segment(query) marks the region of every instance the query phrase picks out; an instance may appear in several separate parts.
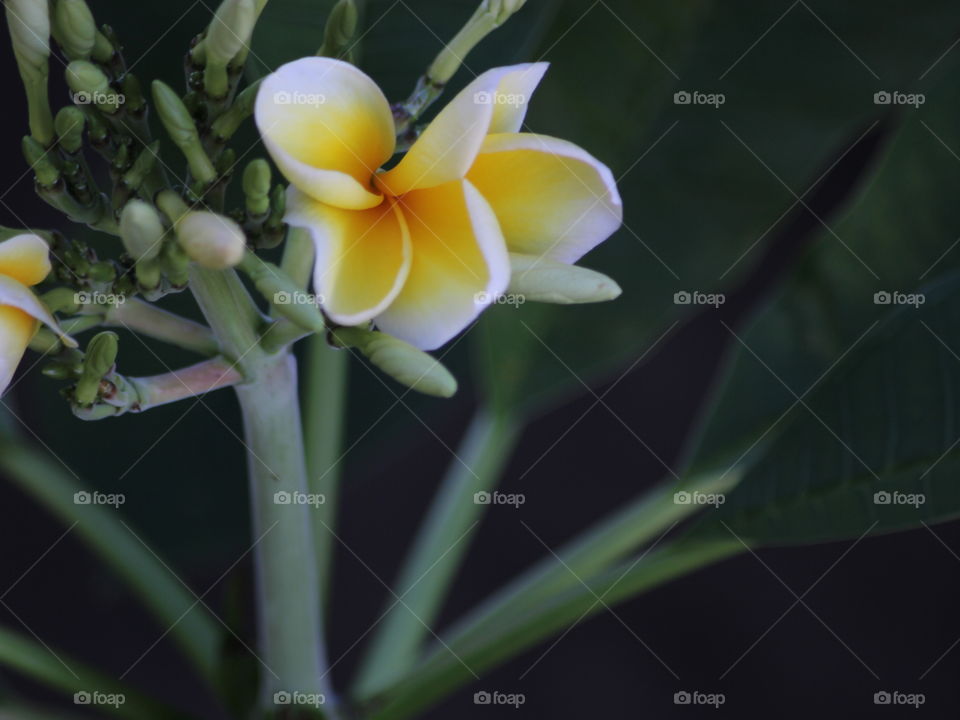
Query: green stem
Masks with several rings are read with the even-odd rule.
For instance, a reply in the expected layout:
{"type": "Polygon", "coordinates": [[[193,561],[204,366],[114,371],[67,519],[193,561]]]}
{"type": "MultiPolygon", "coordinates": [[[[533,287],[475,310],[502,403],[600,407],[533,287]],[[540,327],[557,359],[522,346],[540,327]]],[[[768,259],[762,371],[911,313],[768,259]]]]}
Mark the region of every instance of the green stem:
{"type": "Polygon", "coordinates": [[[395,589],[402,602],[393,598],[359,673],[355,692],[362,697],[372,696],[404,675],[419,657],[428,626],[432,626],[470,543],[470,539],[486,506],[475,501],[475,494],[487,492],[495,486],[518,438],[519,424],[507,415],[480,410],[474,418],[457,452],[457,460],[451,466],[420,529],[410,554],[399,576],[395,589]]]}
{"type": "Polygon", "coordinates": [[[333,697],[325,671],[327,666],[320,615],[320,593],[311,515],[317,507],[305,501],[308,489],[297,387],[296,362],[291,354],[285,352],[262,367],[256,380],[237,388],[245,428],[251,494],[258,612],[261,656],[268,669],[264,671],[260,702],[265,711],[275,710],[272,696],[279,691],[323,694],[329,703],[333,697]]]}
{"type": "Polygon", "coordinates": [[[329,347],[323,335],[314,335],[307,344],[304,402],[305,406],[304,428],[306,440],[306,458],[310,492],[322,495],[326,501],[314,512],[314,536],[318,565],[322,607],[327,607],[331,582],[339,490],[342,467],[340,462],[344,437],[349,353],[329,347]]]}
{"type": "Polygon", "coordinates": [[[444,645],[436,644],[426,659],[398,684],[376,699],[376,704],[366,717],[370,720],[402,720],[413,716],[474,679],[473,673],[482,673],[562,630],[625,600],[703,567],[745,551],[744,546],[735,540],[700,542],[682,540],[590,577],[566,591],[546,599],[527,614],[493,628],[482,636],[469,641],[460,637],[444,637],[444,645]]]}
{"type": "Polygon", "coordinates": [[[142,412],[160,406],[235,385],[243,381],[243,377],[239,371],[222,358],[213,358],[191,366],[164,374],[145,377],[126,378],[136,391],[137,405],[136,412],[142,412]]]}
{"type": "Polygon", "coordinates": [[[124,327],[143,335],[207,356],[215,355],[218,351],[218,343],[210,329],[200,324],[164,310],[154,305],[138,299],[133,299],[111,308],[107,311],[103,325],[115,327],[124,327]]]}
{"type": "Polygon", "coordinates": [[[190,287],[218,341],[222,353],[239,366],[246,376],[250,376],[258,363],[264,359],[259,347],[259,329],[264,321],[252,299],[241,281],[234,271],[213,271],[192,264],[190,271],[190,287]]]}

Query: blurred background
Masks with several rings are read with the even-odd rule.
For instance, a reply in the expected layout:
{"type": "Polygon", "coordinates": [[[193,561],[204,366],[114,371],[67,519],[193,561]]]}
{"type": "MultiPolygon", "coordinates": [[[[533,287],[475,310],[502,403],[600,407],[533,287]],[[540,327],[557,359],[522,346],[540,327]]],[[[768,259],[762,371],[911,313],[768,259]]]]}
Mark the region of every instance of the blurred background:
{"type": "MultiPolygon", "coordinates": [[[[840,327],[825,353],[836,359],[883,308],[829,301],[836,289],[866,293],[948,270],[960,229],[954,194],[960,185],[960,104],[955,81],[960,60],[960,14],[948,2],[752,3],[741,1],[534,0],[471,55],[454,82],[459,87],[490,66],[545,59],[552,65],[531,106],[528,128],[577,142],[612,167],[626,206],[624,228],[581,262],[616,278],[625,292],[614,304],[560,309],[497,307],[444,357],[462,383],[454,400],[424,399],[382,382],[361,362],[351,364],[348,430],[330,642],[336,683],[344,688],[363,648],[350,646],[381,614],[394,574],[473,413],[497,386],[529,419],[499,487],[527,498],[522,508],[491,507],[482,521],[436,631],[580,530],[665,478],[689,458],[699,436],[705,448],[753,411],[718,389],[728,376],[759,395],[781,392],[761,365],[745,366],[737,338],[767,321],[782,337],[774,367],[827,341],[782,308],[799,301],[813,326],[825,318],[840,327]],[[725,293],[720,308],[676,304],[677,292],[725,293]],[[924,93],[922,106],[877,103],[875,92],[924,93]],[[714,104],[685,103],[683,93],[714,95],[714,104]],[[731,407],[733,420],[709,421],[711,410],[731,407]]],[[[426,713],[424,718],[689,716],[806,718],[813,712],[872,717],[875,691],[924,692],[926,716],[953,717],[959,704],[960,527],[946,523],[891,535],[747,553],[617,606],[538,646],[426,713]],[[479,690],[524,693],[527,702],[518,710],[474,705],[479,690]],[[717,710],[675,705],[675,692],[723,692],[727,702],[717,710]]],[[[249,638],[249,557],[234,565],[250,544],[243,454],[236,403],[227,391],[99,425],[74,420],[57,387],[33,368],[7,397],[11,431],[54,456],[93,489],[125,493],[124,518],[214,610],[234,607],[231,624],[249,638]]],[[[117,675],[135,664],[127,679],[207,718],[221,718],[160,627],[71,533],[10,482],[0,483],[0,516],[5,540],[0,571],[3,622],[117,675]]],[[[404,98],[423,69],[473,10],[473,0],[367,1],[361,65],[394,101],[404,98]]],[[[96,18],[116,28],[135,74],[181,87],[180,57],[213,11],[202,1],[144,5],[91,1],[96,18]]],[[[0,168],[0,215],[5,226],[47,227],[54,215],[35,195],[16,143],[26,129],[26,110],[9,46],[2,54],[6,161],[0,168]]],[[[254,63],[262,71],[317,49],[328,3],[312,0],[271,0],[254,40],[254,63]]],[[[125,374],[149,374],[187,363],[188,354],[122,335],[121,366],[125,374]]],[[[0,692],[54,700],[48,692],[3,670],[0,692]]],[[[264,156],[251,130],[236,146],[264,156]]],[[[188,297],[176,297],[166,306],[195,314],[188,297]]],[[[54,97],[67,98],[59,76],[54,97]]]]}

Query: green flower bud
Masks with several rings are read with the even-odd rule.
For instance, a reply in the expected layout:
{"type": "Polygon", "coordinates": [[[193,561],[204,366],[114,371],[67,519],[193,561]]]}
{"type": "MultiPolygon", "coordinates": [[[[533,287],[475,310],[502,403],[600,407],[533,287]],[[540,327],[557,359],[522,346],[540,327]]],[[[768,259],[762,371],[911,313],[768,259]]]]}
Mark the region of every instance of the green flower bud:
{"type": "Polygon", "coordinates": [[[124,246],[129,254],[137,261],[150,260],[158,256],[163,245],[163,239],[166,232],[160,216],[156,209],[150,204],[133,198],[124,206],[120,218],[120,232],[124,246]]]}
{"type": "Polygon", "coordinates": [[[189,270],[190,260],[180,245],[174,242],[168,242],[164,244],[161,256],[161,264],[162,270],[174,288],[183,288],[189,283],[189,270]]]}
{"type": "Polygon", "coordinates": [[[152,85],[153,97],[157,111],[168,134],[184,154],[194,177],[203,184],[211,183],[216,177],[215,169],[201,144],[196,126],[189,112],[183,102],[173,89],[159,80],[155,80],[152,85]]]}
{"type": "Polygon", "coordinates": [[[324,331],[325,323],[318,306],[289,275],[275,264],[264,261],[254,253],[246,253],[239,268],[246,273],[262,296],[270,302],[272,307],[272,314],[284,317],[302,329],[317,333],[324,331]]]}
{"type": "Polygon", "coordinates": [[[81,376],[75,389],[75,400],[80,405],[91,405],[97,398],[103,378],[113,369],[119,349],[119,340],[117,334],[112,332],[102,332],[91,339],[87,346],[81,376]]]}
{"type": "Polygon", "coordinates": [[[226,217],[205,211],[192,211],[180,218],[176,225],[177,239],[189,258],[204,268],[216,270],[232,267],[240,263],[246,251],[246,238],[241,228],[233,221],[226,217]]]}
{"type": "Polygon", "coordinates": [[[249,215],[256,216],[264,215],[268,212],[270,205],[269,195],[271,187],[271,172],[269,164],[261,157],[250,162],[245,169],[242,183],[246,201],[246,208],[249,215]]]}
{"type": "Polygon", "coordinates": [[[67,56],[72,59],[88,59],[95,45],[97,30],[92,13],[84,0],[57,0],[54,13],[54,34],[67,56]]]}
{"type": "Polygon", "coordinates": [[[79,152],[82,147],[84,129],[86,120],[82,110],[73,106],[68,106],[63,108],[56,114],[54,125],[60,146],[67,152],[73,154],[79,152]]]}
{"type": "Polygon", "coordinates": [[[204,42],[204,49],[207,63],[227,66],[249,42],[257,16],[256,6],[253,0],[224,0],[218,8],[208,29],[204,42]]]}
{"type": "Polygon", "coordinates": [[[76,60],[69,64],[66,71],[66,81],[73,94],[73,101],[79,105],[92,105],[109,114],[117,112],[120,106],[124,101],[124,97],[113,90],[106,75],[93,63],[83,60],[76,60]]]}
{"type": "Polygon", "coordinates": [[[454,74],[470,51],[491,32],[504,23],[525,4],[525,0],[483,0],[471,18],[438,55],[428,70],[427,75],[431,82],[440,85],[446,84],[454,74]]]}
{"type": "Polygon", "coordinates": [[[511,253],[510,258],[512,274],[507,294],[523,298],[527,301],[561,304],[573,304],[599,302],[612,300],[618,297],[622,291],[618,284],[606,275],[589,269],[563,263],[543,257],[511,253]]]}
{"type": "Polygon", "coordinates": [[[60,178],[60,171],[54,163],[49,151],[32,136],[25,136],[22,141],[22,150],[26,161],[33,170],[38,184],[42,187],[50,187],[56,184],[60,178]]]}
{"type": "Polygon", "coordinates": [[[348,56],[352,47],[358,21],[358,12],[354,0],[340,0],[330,11],[325,27],[324,42],[316,54],[320,56],[339,58],[348,56]]]}
{"type": "Polygon", "coordinates": [[[35,68],[46,68],[49,53],[50,19],[48,0],[6,0],[6,14],[14,51],[19,61],[35,68]]]}
{"type": "Polygon", "coordinates": [[[345,347],[355,347],[376,367],[402,384],[424,394],[447,398],[453,396],[457,390],[457,381],[449,371],[435,358],[405,342],[384,333],[357,328],[339,328],[333,334],[336,342],[345,347]]]}

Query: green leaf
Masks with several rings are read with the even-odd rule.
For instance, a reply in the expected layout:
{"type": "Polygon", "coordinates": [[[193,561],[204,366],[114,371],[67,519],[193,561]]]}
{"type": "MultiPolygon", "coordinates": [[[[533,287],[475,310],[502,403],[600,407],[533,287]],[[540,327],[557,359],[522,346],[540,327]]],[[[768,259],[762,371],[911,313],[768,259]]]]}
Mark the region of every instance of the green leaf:
{"type": "Polygon", "coordinates": [[[955,481],[960,468],[960,323],[960,274],[956,274],[923,291],[924,303],[917,308],[904,306],[868,329],[866,336],[807,397],[801,397],[774,431],[775,437],[722,507],[698,533],[728,534],[728,529],[749,543],[790,543],[829,540],[908,528],[960,516],[960,485],[955,481]]]}
{"type": "MultiPolygon", "coordinates": [[[[728,292],[752,270],[768,243],[801,206],[796,201],[875,122],[890,116],[890,106],[873,104],[877,90],[909,89],[936,58],[930,48],[948,48],[957,30],[946,2],[918,8],[902,1],[864,12],[842,3],[811,2],[787,8],[745,3],[638,3],[627,0],[592,5],[585,2],[566,2],[542,45],[552,65],[532,102],[527,124],[533,130],[572,140],[610,165],[619,182],[625,213],[625,227],[580,262],[612,277],[624,289],[621,298],[603,305],[555,308],[532,320],[533,307],[494,309],[480,321],[495,329],[478,355],[503,357],[503,326],[523,320],[533,338],[511,353],[507,375],[520,365],[530,368],[525,376],[503,380],[497,375],[486,382],[486,391],[521,407],[536,409],[566,393],[583,391],[577,376],[590,383],[632,363],[672,322],[689,317],[692,306],[673,303],[676,291],[728,292]],[[672,104],[674,91],[724,92],[727,101],[719,107],[672,104]],[[898,27],[898,43],[890,44],[888,28],[898,27]],[[596,52],[597,37],[603,37],[604,52],[596,52]]],[[[943,76],[939,66],[927,77],[943,76]]]]}

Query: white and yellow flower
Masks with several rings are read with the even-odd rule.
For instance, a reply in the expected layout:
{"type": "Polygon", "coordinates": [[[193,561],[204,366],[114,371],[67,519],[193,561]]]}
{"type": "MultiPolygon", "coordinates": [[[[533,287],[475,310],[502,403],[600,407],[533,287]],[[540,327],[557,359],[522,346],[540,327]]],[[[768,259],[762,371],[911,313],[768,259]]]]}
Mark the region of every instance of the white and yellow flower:
{"type": "Polygon", "coordinates": [[[0,396],[6,390],[27,347],[41,322],[46,324],[61,334],[59,327],[50,312],[29,288],[44,280],[51,268],[47,243],[41,238],[33,234],[20,234],[0,243],[0,396]]]}
{"type": "Polygon", "coordinates": [[[316,247],[315,292],[324,298],[324,310],[335,322],[350,326],[373,321],[380,329],[424,349],[436,349],[463,329],[509,285],[510,252],[571,264],[614,232],[622,222],[622,206],[611,170],[578,146],[552,137],[520,132],[529,99],[547,68],[544,62],[491,69],[474,80],[439,113],[401,160],[391,169],[383,169],[395,152],[395,125],[389,104],[378,86],[360,70],[343,61],[313,57],[290,62],[263,80],[254,113],[264,144],[289,182],[287,223],[310,231],[316,247]]]}

